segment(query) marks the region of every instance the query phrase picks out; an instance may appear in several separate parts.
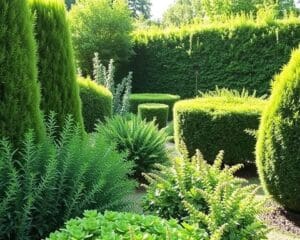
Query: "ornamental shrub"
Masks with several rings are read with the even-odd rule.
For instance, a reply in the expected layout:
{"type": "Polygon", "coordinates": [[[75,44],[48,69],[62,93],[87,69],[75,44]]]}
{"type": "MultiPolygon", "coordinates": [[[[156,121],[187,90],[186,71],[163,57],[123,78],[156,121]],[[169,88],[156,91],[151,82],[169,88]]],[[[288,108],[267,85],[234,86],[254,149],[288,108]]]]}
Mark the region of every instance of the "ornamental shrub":
{"type": "Polygon", "coordinates": [[[1,205],[0,214],[0,239],[31,240],[43,239],[51,232],[61,227],[66,220],[82,214],[84,210],[94,209],[102,212],[106,210],[124,210],[131,206],[130,200],[128,196],[134,192],[135,183],[127,178],[131,173],[132,163],[124,161],[125,155],[118,153],[114,150],[114,142],[107,144],[101,134],[97,133],[90,136],[82,134],[81,127],[76,126],[74,121],[68,118],[58,140],[53,115],[48,122],[48,137],[40,144],[34,144],[35,138],[33,132],[26,135],[22,149],[15,151],[7,140],[0,141],[0,201],[1,205]],[[14,159],[17,152],[22,158],[14,159]]]}
{"type": "Polygon", "coordinates": [[[35,25],[36,37],[38,44],[38,51],[39,61],[38,66],[39,74],[38,78],[41,83],[42,97],[41,108],[47,115],[52,111],[57,112],[57,123],[60,128],[64,125],[64,121],[67,115],[71,114],[76,122],[83,128],[83,123],[81,109],[81,105],[78,87],[76,83],[76,75],[73,52],[70,33],[66,15],[65,5],[61,0],[30,0],[30,5],[35,17],[35,25]]]}
{"type": "Polygon", "coordinates": [[[140,104],[138,107],[138,114],[142,119],[146,119],[146,121],[152,121],[153,121],[153,119],[160,129],[165,127],[167,126],[168,118],[169,106],[165,104],[160,104],[151,103],[147,104],[140,104]]]}
{"type": "Polygon", "coordinates": [[[237,92],[231,92],[226,90],[222,90],[212,94],[207,94],[202,97],[194,99],[181,101],[175,104],[174,111],[174,119],[175,141],[179,149],[182,141],[187,144],[187,148],[191,156],[195,154],[196,149],[201,149],[209,162],[213,161],[215,156],[221,148],[225,152],[224,161],[226,164],[245,163],[254,162],[255,138],[246,132],[247,129],[258,129],[261,115],[265,105],[265,101],[246,94],[237,95],[237,92]]]}
{"type": "Polygon", "coordinates": [[[39,107],[40,103],[40,90],[37,81],[37,59],[35,54],[36,48],[36,44],[34,40],[33,33],[32,22],[30,16],[30,12],[26,0],[4,0],[0,2],[1,15],[0,13],[0,45],[1,49],[0,56],[0,138],[7,137],[13,142],[14,146],[19,146],[23,139],[25,132],[29,129],[36,130],[37,140],[41,140],[44,136],[45,132],[41,114],[39,107]]]}
{"type": "Polygon", "coordinates": [[[287,209],[300,213],[300,148],[299,146],[300,140],[300,50],[299,49],[293,52],[290,62],[284,67],[282,72],[276,76],[272,89],[272,94],[269,102],[263,114],[258,136],[257,148],[256,152],[257,162],[260,178],[265,190],[278,202],[287,209]]]}
{"type": "Polygon", "coordinates": [[[98,84],[90,79],[78,78],[78,82],[80,90],[80,95],[82,103],[82,112],[84,120],[85,128],[86,132],[93,132],[95,129],[95,124],[99,121],[103,121],[107,118],[112,117],[112,106],[113,98],[111,93],[108,89],[103,86],[98,84]]]}

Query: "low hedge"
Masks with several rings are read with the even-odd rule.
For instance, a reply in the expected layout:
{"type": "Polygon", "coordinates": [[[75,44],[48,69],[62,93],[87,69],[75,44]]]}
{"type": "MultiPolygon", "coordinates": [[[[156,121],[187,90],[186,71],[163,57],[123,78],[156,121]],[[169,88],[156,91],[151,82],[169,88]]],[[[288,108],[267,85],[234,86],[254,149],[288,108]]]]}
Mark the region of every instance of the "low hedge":
{"type": "Polygon", "coordinates": [[[155,93],[139,93],[137,94],[131,94],[130,99],[130,110],[131,112],[136,114],[138,111],[138,105],[146,103],[156,103],[165,104],[169,106],[169,120],[172,120],[173,114],[173,107],[175,103],[179,100],[180,100],[180,96],[176,95],[167,94],[155,93]]]}
{"type": "Polygon", "coordinates": [[[200,150],[208,161],[212,162],[215,156],[221,150],[225,150],[224,163],[228,164],[245,163],[254,162],[254,154],[256,138],[247,132],[246,129],[254,130],[258,129],[261,115],[265,105],[265,100],[260,99],[253,97],[246,98],[234,96],[230,97],[215,96],[206,96],[208,97],[198,98],[190,100],[181,101],[175,104],[174,111],[174,117],[175,139],[176,146],[180,149],[183,142],[186,144],[189,154],[194,155],[197,148],[200,150]]]}
{"type": "Polygon", "coordinates": [[[138,107],[138,114],[142,119],[146,119],[146,121],[151,121],[155,120],[156,123],[160,129],[166,127],[167,125],[168,120],[169,106],[165,104],[147,103],[145,104],[140,104],[138,107]]]}
{"type": "Polygon", "coordinates": [[[82,112],[84,120],[85,128],[87,132],[93,132],[95,127],[95,123],[98,121],[104,121],[106,117],[112,116],[112,105],[113,97],[110,91],[104,87],[100,85],[89,79],[78,78],[78,82],[80,89],[80,95],[82,103],[82,112]]]}

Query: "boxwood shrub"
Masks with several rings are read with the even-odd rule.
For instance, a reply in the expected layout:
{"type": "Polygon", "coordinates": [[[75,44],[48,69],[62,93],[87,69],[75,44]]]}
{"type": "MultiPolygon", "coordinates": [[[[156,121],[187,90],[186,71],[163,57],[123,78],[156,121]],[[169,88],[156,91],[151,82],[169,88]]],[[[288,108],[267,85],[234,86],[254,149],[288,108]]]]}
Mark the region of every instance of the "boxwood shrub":
{"type": "Polygon", "coordinates": [[[245,163],[254,161],[254,152],[256,139],[245,131],[248,129],[254,130],[258,129],[261,114],[265,105],[265,101],[254,97],[250,97],[229,96],[205,96],[205,97],[181,101],[175,104],[174,111],[175,144],[180,148],[180,143],[185,141],[188,151],[191,155],[195,154],[196,149],[202,151],[207,160],[211,162],[216,154],[221,150],[225,151],[224,161],[226,164],[245,163]]]}
{"type": "Polygon", "coordinates": [[[169,106],[165,104],[160,104],[151,103],[147,104],[140,104],[138,107],[138,114],[142,119],[146,119],[146,121],[151,121],[155,120],[155,121],[159,128],[163,128],[166,127],[168,119],[169,107],[169,106]]]}
{"type": "Polygon", "coordinates": [[[94,131],[96,121],[104,121],[106,117],[112,117],[112,105],[113,97],[111,93],[108,89],[103,86],[99,85],[93,81],[89,79],[81,78],[81,77],[77,79],[80,89],[80,95],[82,102],[82,109],[85,127],[86,131],[90,132],[94,131]]]}

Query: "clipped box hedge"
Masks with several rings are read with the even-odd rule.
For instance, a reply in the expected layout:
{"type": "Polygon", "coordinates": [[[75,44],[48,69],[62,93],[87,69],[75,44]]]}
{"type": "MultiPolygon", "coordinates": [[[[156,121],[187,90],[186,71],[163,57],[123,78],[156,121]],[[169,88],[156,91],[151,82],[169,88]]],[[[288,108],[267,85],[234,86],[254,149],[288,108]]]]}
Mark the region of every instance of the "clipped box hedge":
{"type": "Polygon", "coordinates": [[[181,101],[175,104],[174,111],[174,118],[175,140],[176,146],[180,149],[183,142],[186,144],[189,154],[194,155],[197,148],[200,150],[208,161],[212,162],[220,150],[225,150],[224,163],[230,164],[254,162],[254,156],[256,138],[245,130],[257,130],[259,126],[260,118],[265,105],[265,100],[252,97],[243,98],[239,97],[214,97],[212,96],[181,101]]]}
{"type": "Polygon", "coordinates": [[[138,113],[138,107],[140,104],[149,103],[156,103],[165,104],[169,106],[169,120],[172,120],[173,114],[173,107],[176,102],[180,100],[180,96],[176,95],[167,94],[155,93],[138,93],[134,94],[131,94],[130,99],[130,112],[134,113],[138,113]]]}
{"type": "Polygon", "coordinates": [[[155,120],[156,123],[160,129],[165,127],[167,126],[169,110],[169,106],[165,104],[147,103],[145,104],[140,104],[138,107],[138,114],[142,119],[146,119],[146,121],[151,121],[155,120]]]}
{"type": "Polygon", "coordinates": [[[87,132],[93,132],[97,121],[104,121],[106,117],[112,117],[112,104],[113,98],[112,94],[108,89],[103,86],[99,85],[93,81],[89,79],[82,78],[78,78],[78,82],[80,90],[80,95],[82,103],[82,112],[84,120],[85,128],[87,132]]]}

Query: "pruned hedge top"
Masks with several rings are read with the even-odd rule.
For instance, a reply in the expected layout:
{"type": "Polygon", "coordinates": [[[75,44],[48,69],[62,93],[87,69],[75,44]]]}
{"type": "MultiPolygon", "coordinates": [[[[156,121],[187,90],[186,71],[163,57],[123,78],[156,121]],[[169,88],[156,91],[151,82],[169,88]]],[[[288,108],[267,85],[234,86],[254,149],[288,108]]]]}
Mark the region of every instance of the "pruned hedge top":
{"type": "Polygon", "coordinates": [[[168,109],[169,107],[169,106],[165,104],[153,103],[144,103],[146,104],[141,104],[137,107],[144,109],[155,109],[153,110],[168,109]]]}

